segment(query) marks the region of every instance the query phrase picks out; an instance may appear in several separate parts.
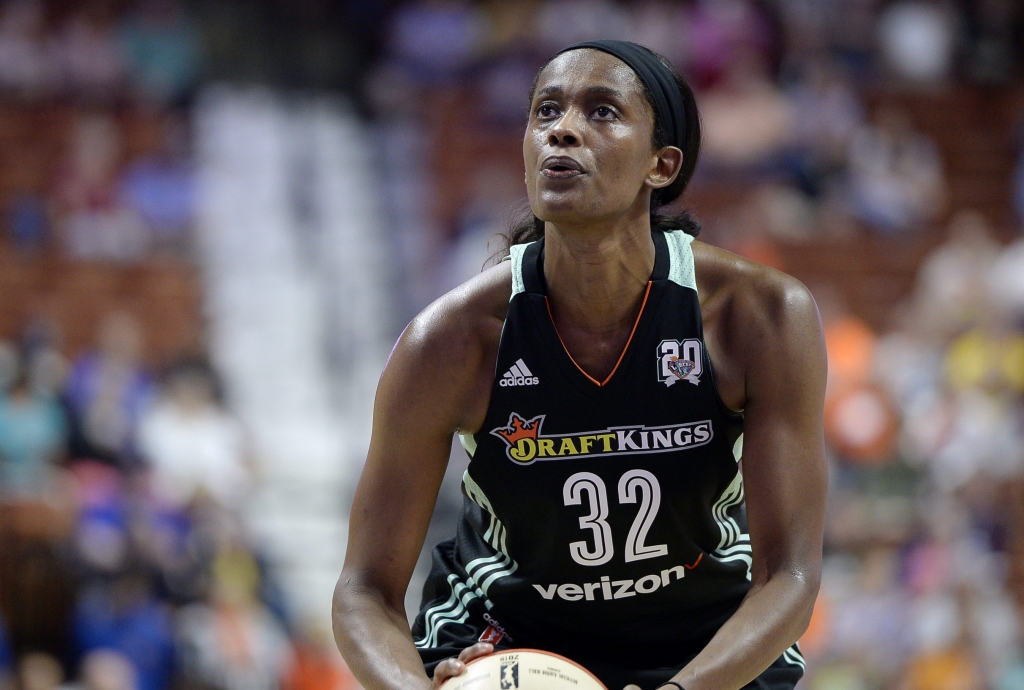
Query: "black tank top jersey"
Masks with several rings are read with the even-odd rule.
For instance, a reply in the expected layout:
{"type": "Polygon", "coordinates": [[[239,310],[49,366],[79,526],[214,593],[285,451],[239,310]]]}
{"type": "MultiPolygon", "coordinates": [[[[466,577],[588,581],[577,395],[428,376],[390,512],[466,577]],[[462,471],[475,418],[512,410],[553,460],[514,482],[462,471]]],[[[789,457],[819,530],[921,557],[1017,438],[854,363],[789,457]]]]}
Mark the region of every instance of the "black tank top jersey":
{"type": "MultiPolygon", "coordinates": [[[[455,539],[437,546],[422,609],[413,627],[414,640],[428,666],[480,638],[498,641],[498,647],[532,647],[550,650],[593,666],[611,655],[645,666],[674,667],[699,652],[738,605],[749,589],[751,558],[739,464],[743,419],[720,402],[706,352],[689,235],[654,232],[656,258],[643,306],[621,359],[606,380],[597,382],[579,368],[564,347],[550,315],[543,273],[543,241],[512,247],[513,292],[501,337],[489,408],[481,431],[461,439],[472,459],[463,479],[464,507],[455,539]]],[[[790,663],[803,667],[795,646],[790,663]]]]}

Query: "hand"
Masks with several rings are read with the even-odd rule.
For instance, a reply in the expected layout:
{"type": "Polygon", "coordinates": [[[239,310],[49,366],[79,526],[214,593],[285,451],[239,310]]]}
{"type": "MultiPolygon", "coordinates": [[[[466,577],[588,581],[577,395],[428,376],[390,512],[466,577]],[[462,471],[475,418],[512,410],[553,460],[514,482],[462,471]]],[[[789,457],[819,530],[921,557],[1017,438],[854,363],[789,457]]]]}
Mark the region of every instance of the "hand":
{"type": "Polygon", "coordinates": [[[632,684],[625,686],[624,690],[642,690],[639,686],[632,684]]]}
{"type": "Polygon", "coordinates": [[[435,669],[431,690],[435,690],[450,678],[460,675],[465,671],[467,663],[477,658],[493,653],[495,648],[492,644],[481,642],[465,649],[460,653],[457,659],[447,659],[439,663],[435,669]]]}

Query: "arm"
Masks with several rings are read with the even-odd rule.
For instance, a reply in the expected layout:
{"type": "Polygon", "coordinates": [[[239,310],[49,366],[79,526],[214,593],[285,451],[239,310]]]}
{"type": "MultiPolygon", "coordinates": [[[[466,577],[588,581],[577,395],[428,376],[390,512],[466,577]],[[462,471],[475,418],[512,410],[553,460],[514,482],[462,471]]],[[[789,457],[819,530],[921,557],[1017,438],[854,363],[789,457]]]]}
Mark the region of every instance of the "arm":
{"type": "MultiPolygon", "coordinates": [[[[367,460],[354,497],[345,565],[335,591],[333,616],[337,645],[364,688],[426,689],[432,687],[411,637],[403,599],[426,533],[450,452],[452,435],[458,429],[476,429],[483,421],[501,322],[480,309],[469,286],[441,299],[413,321],[403,334],[388,361],[377,390],[371,440],[367,460]]],[[[451,659],[437,668],[436,683],[462,672],[462,663],[451,659]]],[[[462,654],[462,662],[492,650],[478,644],[462,654]]]]}
{"type": "Polygon", "coordinates": [[[808,291],[795,280],[776,272],[761,271],[735,295],[723,321],[720,339],[725,361],[743,371],[744,419],[743,469],[747,511],[753,555],[752,586],[740,607],[711,640],[704,650],[672,679],[688,690],[720,690],[741,688],[755,678],[800,637],[809,623],[820,581],[827,476],[824,458],[823,409],[826,369],[824,340],[816,307],[808,291]]]}

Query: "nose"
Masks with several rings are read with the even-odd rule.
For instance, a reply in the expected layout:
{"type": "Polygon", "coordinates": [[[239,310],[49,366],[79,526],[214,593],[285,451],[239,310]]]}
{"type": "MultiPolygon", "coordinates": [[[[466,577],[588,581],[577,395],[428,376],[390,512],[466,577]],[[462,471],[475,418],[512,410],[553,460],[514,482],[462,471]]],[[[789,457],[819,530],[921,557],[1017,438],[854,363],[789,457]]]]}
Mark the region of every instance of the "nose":
{"type": "Polygon", "coordinates": [[[548,132],[548,144],[551,146],[575,146],[579,145],[581,141],[580,130],[575,108],[570,108],[552,126],[548,132]]]}

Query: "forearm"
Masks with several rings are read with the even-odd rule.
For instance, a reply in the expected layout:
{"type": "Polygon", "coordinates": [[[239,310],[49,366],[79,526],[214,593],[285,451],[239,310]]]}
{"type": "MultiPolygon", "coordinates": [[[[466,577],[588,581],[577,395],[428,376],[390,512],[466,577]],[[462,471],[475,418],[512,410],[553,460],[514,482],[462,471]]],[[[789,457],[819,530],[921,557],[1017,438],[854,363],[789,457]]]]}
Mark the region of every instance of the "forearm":
{"type": "Polygon", "coordinates": [[[354,578],[343,573],[335,592],[333,611],[333,624],[335,637],[338,647],[360,684],[367,690],[428,690],[431,684],[424,671],[422,662],[415,648],[404,611],[388,605],[379,592],[355,582],[354,578]]]}
{"type": "Polygon", "coordinates": [[[807,628],[818,589],[818,578],[791,572],[778,572],[762,585],[752,587],[739,608],[719,630],[702,652],[672,679],[688,690],[736,690],[743,687],[759,675],[796,641],[807,628]]]}

